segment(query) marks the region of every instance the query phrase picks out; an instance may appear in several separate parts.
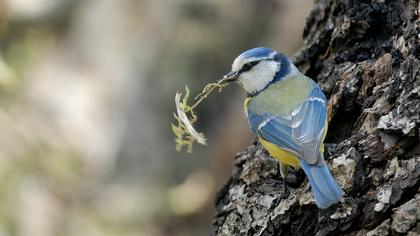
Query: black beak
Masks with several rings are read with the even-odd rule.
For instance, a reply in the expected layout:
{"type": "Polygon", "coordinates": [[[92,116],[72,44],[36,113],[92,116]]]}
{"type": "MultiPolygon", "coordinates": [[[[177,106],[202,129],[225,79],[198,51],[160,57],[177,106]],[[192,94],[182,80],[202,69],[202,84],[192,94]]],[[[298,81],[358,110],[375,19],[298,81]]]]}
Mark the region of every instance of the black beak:
{"type": "Polygon", "coordinates": [[[234,71],[229,72],[228,74],[224,75],[223,80],[227,82],[237,81],[238,77],[239,77],[239,73],[234,71]]]}

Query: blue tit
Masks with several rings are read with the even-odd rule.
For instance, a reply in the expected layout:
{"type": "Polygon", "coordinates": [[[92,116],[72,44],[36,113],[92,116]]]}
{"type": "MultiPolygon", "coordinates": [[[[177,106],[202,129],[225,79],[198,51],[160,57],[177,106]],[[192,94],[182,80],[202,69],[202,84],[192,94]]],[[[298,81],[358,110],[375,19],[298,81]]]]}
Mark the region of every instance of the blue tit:
{"type": "Polygon", "coordinates": [[[242,53],[234,60],[231,71],[223,77],[225,81],[238,81],[247,92],[244,106],[250,128],[258,137],[260,142],[270,155],[279,161],[282,178],[286,177],[288,168],[302,168],[309,180],[317,206],[324,209],[336,203],[342,198],[343,192],[332,176],[323,158],[324,147],[323,143],[327,130],[326,98],[319,86],[312,80],[301,73],[298,70],[288,57],[270,48],[261,47],[251,49],[242,53]]]}

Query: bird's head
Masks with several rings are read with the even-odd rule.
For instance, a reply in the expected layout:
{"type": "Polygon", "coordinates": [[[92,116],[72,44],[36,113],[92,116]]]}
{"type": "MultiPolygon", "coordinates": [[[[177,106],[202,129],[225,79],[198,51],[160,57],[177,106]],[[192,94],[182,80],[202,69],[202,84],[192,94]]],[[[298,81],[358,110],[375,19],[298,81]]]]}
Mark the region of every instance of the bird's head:
{"type": "Polygon", "coordinates": [[[231,71],[223,77],[227,81],[238,81],[250,95],[258,93],[266,88],[271,84],[282,79],[293,71],[297,70],[288,57],[270,48],[258,47],[246,51],[239,55],[233,62],[231,71]]]}

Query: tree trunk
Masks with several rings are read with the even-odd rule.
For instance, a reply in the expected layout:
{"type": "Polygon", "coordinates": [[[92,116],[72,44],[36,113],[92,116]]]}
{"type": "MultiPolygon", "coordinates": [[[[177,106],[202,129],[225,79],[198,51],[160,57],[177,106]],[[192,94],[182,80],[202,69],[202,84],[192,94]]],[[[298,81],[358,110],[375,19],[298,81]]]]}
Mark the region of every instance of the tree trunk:
{"type": "Polygon", "coordinates": [[[212,231],[213,235],[398,235],[403,234],[420,235],[420,146],[419,141],[420,119],[420,24],[419,15],[420,5],[417,0],[317,0],[308,18],[304,32],[305,46],[298,54],[296,64],[300,70],[318,82],[328,98],[329,131],[325,142],[330,143],[326,157],[329,167],[345,194],[341,202],[325,210],[317,209],[310,188],[306,180],[297,188],[287,187],[284,192],[277,161],[270,157],[256,142],[245,151],[237,154],[232,177],[219,193],[216,202],[216,213],[212,231]]]}

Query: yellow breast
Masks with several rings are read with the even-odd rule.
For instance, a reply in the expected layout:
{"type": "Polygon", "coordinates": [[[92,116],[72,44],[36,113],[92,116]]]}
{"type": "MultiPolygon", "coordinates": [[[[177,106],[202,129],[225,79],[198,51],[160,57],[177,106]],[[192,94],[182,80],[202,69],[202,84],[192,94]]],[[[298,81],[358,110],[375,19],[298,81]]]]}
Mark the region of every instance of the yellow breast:
{"type": "Polygon", "coordinates": [[[268,151],[271,156],[275,158],[283,164],[285,164],[293,167],[297,169],[300,167],[299,160],[295,155],[287,151],[280,148],[274,144],[271,143],[265,140],[260,137],[259,140],[263,147],[268,151]]]}

